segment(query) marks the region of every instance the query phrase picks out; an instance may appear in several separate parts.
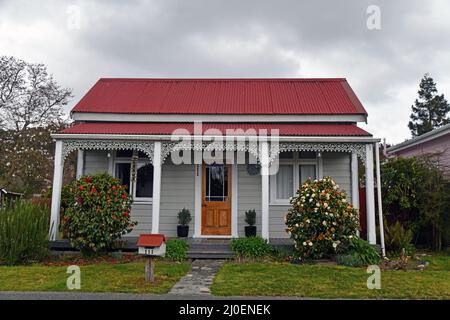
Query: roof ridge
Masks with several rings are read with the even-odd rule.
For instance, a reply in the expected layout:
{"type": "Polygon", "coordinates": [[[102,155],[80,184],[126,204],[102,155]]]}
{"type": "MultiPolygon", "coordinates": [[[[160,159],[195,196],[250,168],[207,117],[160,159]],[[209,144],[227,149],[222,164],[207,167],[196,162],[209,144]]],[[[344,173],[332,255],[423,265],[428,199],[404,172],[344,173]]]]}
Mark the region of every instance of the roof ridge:
{"type": "Polygon", "coordinates": [[[275,81],[290,82],[288,81],[311,82],[317,81],[320,82],[340,82],[347,81],[346,78],[119,78],[121,77],[113,78],[105,78],[101,77],[103,78],[99,78],[99,81],[166,81],[170,82],[175,81],[215,81],[222,82],[228,81],[232,82],[259,81],[265,82],[275,81]]]}

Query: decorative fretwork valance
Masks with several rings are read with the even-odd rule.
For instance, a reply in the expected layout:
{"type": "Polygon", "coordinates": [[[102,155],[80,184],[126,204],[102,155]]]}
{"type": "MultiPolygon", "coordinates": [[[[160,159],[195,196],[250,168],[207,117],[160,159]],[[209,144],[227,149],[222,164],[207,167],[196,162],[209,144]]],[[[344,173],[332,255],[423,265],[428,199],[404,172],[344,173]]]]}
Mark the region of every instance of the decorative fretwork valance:
{"type": "Polygon", "coordinates": [[[150,159],[151,163],[153,159],[154,143],[153,141],[139,141],[105,140],[63,140],[63,149],[62,154],[63,160],[67,157],[70,152],[81,149],[84,150],[136,150],[144,152],[150,159]]]}
{"type": "MultiPolygon", "coordinates": [[[[70,139],[72,140],[63,140],[63,149],[62,156],[64,160],[70,152],[80,149],[85,150],[125,150],[129,149],[142,151],[149,156],[151,162],[153,161],[154,149],[154,141],[124,140],[102,140],[98,139],[86,140],[70,139]]],[[[161,157],[162,163],[172,151],[188,150],[201,151],[238,151],[247,152],[254,156],[256,159],[260,159],[260,152],[258,143],[245,141],[215,142],[200,141],[194,142],[176,142],[168,141],[162,143],[161,157]]],[[[366,143],[343,143],[335,142],[331,143],[325,142],[316,142],[312,143],[306,142],[281,142],[279,143],[271,143],[269,159],[271,163],[281,152],[298,151],[331,152],[339,152],[356,153],[358,157],[364,161],[366,157],[366,143]]]]}

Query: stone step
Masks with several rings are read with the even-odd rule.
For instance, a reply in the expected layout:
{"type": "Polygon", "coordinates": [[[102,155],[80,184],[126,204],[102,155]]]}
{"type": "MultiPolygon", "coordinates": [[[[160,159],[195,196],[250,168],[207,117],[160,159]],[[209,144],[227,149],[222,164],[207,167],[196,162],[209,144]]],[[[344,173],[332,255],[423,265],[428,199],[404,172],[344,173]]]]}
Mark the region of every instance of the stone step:
{"type": "Polygon", "coordinates": [[[223,252],[219,253],[199,252],[188,252],[188,258],[193,259],[229,259],[233,257],[233,253],[227,253],[223,252]]]}

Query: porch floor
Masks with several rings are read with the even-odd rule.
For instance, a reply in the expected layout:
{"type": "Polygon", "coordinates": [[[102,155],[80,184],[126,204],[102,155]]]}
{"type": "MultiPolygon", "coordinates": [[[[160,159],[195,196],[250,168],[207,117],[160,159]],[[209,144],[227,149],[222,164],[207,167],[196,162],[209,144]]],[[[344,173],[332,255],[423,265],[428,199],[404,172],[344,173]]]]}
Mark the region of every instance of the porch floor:
{"type": "MultiPolygon", "coordinates": [[[[231,258],[233,254],[230,247],[231,239],[203,238],[185,238],[189,245],[188,258],[195,259],[226,259],[231,258]]],[[[50,241],[50,249],[56,252],[75,251],[78,251],[71,246],[69,240],[65,239],[50,241]]],[[[119,249],[111,250],[112,251],[116,251],[120,250],[126,252],[133,252],[137,251],[137,237],[127,237],[122,239],[123,246],[119,249]]],[[[275,238],[270,239],[270,244],[276,247],[291,247],[293,244],[291,239],[275,238]]]]}

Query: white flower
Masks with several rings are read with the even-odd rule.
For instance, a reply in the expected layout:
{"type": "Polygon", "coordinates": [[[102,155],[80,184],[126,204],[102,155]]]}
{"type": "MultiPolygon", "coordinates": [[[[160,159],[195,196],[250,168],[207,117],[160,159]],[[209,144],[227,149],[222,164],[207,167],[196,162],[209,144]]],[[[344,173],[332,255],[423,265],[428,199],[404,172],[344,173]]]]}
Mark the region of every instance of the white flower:
{"type": "Polygon", "coordinates": [[[307,218],[306,223],[308,223],[309,225],[310,221],[309,218],[308,220],[307,218]]]}
{"type": "Polygon", "coordinates": [[[320,207],[320,203],[318,201],[316,204],[317,207],[320,207]]]}
{"type": "Polygon", "coordinates": [[[345,203],[348,201],[344,198],[343,200],[342,198],[342,202],[345,203]]]}
{"type": "Polygon", "coordinates": [[[313,246],[313,243],[311,242],[308,243],[309,246],[313,246]]]}
{"type": "Polygon", "coordinates": [[[328,203],[326,202],[324,202],[323,207],[326,208],[328,207],[328,203]]]}
{"type": "Polygon", "coordinates": [[[327,225],[327,222],[325,220],[321,223],[325,226],[327,225]]]}
{"type": "Polygon", "coordinates": [[[303,245],[306,246],[308,244],[305,242],[303,242],[303,245]]]}
{"type": "Polygon", "coordinates": [[[332,245],[334,249],[335,248],[336,248],[338,244],[335,242],[334,241],[332,245]]]}
{"type": "Polygon", "coordinates": [[[351,235],[348,237],[351,239],[354,237],[351,235]]]}

